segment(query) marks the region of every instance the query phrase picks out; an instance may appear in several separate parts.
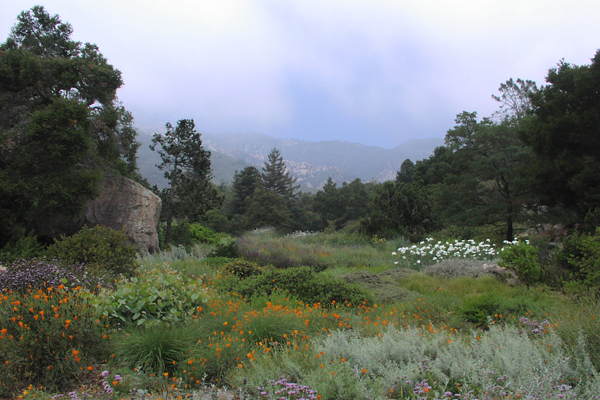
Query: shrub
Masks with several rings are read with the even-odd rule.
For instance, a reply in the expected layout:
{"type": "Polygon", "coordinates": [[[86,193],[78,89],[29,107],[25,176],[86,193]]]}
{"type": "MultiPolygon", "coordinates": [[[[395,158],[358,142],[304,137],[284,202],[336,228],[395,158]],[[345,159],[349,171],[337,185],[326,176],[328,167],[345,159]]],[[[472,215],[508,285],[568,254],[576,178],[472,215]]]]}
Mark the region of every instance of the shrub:
{"type": "Polygon", "coordinates": [[[97,226],[93,228],[84,227],[76,234],[70,237],[61,236],[60,240],[48,249],[51,255],[59,259],[75,263],[85,264],[101,271],[107,271],[114,274],[123,274],[131,277],[138,266],[137,261],[137,254],[134,246],[130,244],[124,232],[101,226],[97,226]]]}
{"type": "Polygon", "coordinates": [[[485,273],[483,267],[484,262],[478,260],[466,259],[448,259],[423,268],[422,273],[447,278],[453,278],[467,276],[475,278],[481,276],[485,273]]]}
{"type": "Polygon", "coordinates": [[[282,251],[277,251],[263,252],[252,250],[243,247],[240,251],[240,255],[244,258],[259,264],[265,266],[269,265],[279,269],[295,268],[301,266],[300,262],[289,257],[282,251]]]}
{"type": "MultiPolygon", "coordinates": [[[[205,226],[199,223],[179,222],[173,222],[171,229],[170,244],[177,246],[182,246],[189,250],[192,247],[196,244],[201,243],[216,245],[223,239],[228,237],[227,235],[217,233],[205,226]]],[[[166,228],[166,224],[162,223],[159,230],[160,239],[160,243],[164,243],[166,228]]]]}
{"type": "Polygon", "coordinates": [[[6,398],[20,387],[24,388],[31,384],[36,387],[43,386],[46,390],[55,391],[70,387],[80,374],[82,367],[96,364],[105,361],[106,346],[103,337],[103,327],[98,324],[89,299],[81,287],[70,288],[61,285],[30,289],[23,293],[18,293],[5,289],[0,293],[0,359],[2,363],[0,370],[0,397],[6,398]]]}
{"type": "Polygon", "coordinates": [[[253,235],[245,237],[240,241],[239,248],[239,255],[244,258],[257,263],[263,266],[272,266],[279,269],[294,268],[301,266],[309,266],[316,272],[320,272],[326,269],[330,266],[324,257],[324,252],[314,246],[314,242],[310,241],[311,245],[301,244],[302,239],[307,238],[314,237],[314,234],[303,234],[297,233],[286,236],[284,241],[283,237],[278,239],[260,237],[253,235]],[[296,242],[292,246],[291,242],[296,242]]]}
{"type": "Polygon", "coordinates": [[[94,289],[100,286],[105,286],[111,283],[103,278],[105,277],[89,274],[81,264],[68,265],[64,265],[56,260],[49,261],[44,259],[30,259],[17,261],[8,266],[5,272],[0,274],[0,288],[15,292],[24,293],[30,289],[35,290],[46,287],[56,287],[60,285],[73,286],[81,286],[90,289],[94,289]]]}
{"type": "Polygon", "coordinates": [[[481,295],[473,295],[467,296],[462,302],[462,307],[459,312],[467,321],[479,326],[484,326],[488,323],[488,319],[498,320],[503,318],[499,316],[523,315],[533,308],[533,304],[525,298],[519,297],[514,298],[504,297],[501,294],[488,292],[481,295]]]}
{"type": "Polygon", "coordinates": [[[21,259],[39,258],[45,255],[46,249],[41,243],[39,243],[36,237],[32,235],[20,237],[15,243],[8,243],[5,247],[0,250],[0,263],[10,264],[14,261],[21,259]]]}
{"type": "Polygon", "coordinates": [[[482,326],[486,324],[489,317],[499,312],[500,306],[502,302],[501,298],[491,293],[488,293],[472,297],[465,299],[462,306],[461,313],[467,321],[473,323],[478,326],[482,326]]]}
{"type": "Polygon", "coordinates": [[[105,317],[112,323],[120,323],[141,325],[148,321],[180,321],[197,311],[207,301],[206,292],[202,287],[202,281],[198,279],[188,279],[178,274],[174,271],[166,270],[150,272],[151,276],[147,280],[135,277],[119,282],[117,290],[102,290],[95,301],[99,314],[105,317]]]}
{"type": "Polygon", "coordinates": [[[597,228],[595,235],[587,234],[574,236],[564,242],[564,247],[558,258],[561,263],[571,274],[571,278],[590,286],[600,285],[600,228],[597,228]]]}
{"type": "Polygon", "coordinates": [[[492,260],[497,257],[497,252],[489,239],[478,243],[472,240],[457,240],[451,243],[447,242],[443,243],[439,240],[436,244],[431,237],[426,240],[408,247],[401,247],[391,255],[397,255],[401,258],[394,264],[400,264],[406,267],[421,270],[424,266],[449,259],[458,259],[456,258],[479,260],[492,260]]]}
{"type": "Polygon", "coordinates": [[[260,274],[262,271],[261,267],[256,263],[249,261],[241,259],[237,259],[225,264],[224,268],[228,273],[232,274],[241,279],[247,278],[251,276],[260,274]]]}
{"type": "Polygon", "coordinates": [[[235,258],[239,256],[236,240],[230,237],[225,237],[220,240],[216,245],[215,249],[206,256],[210,257],[222,257],[235,258]]]}
{"type": "Polygon", "coordinates": [[[287,291],[301,301],[311,304],[319,303],[325,306],[331,306],[335,300],[337,304],[346,302],[356,305],[365,303],[370,304],[373,300],[371,295],[355,285],[321,274],[317,274],[308,266],[280,270],[270,270],[258,275],[252,276],[244,280],[233,281],[229,283],[228,289],[248,298],[255,294],[259,295],[263,294],[269,295],[277,289],[287,291]]]}
{"type": "Polygon", "coordinates": [[[539,282],[542,276],[542,269],[539,257],[539,253],[537,248],[525,242],[520,242],[518,243],[512,242],[503,248],[500,252],[501,261],[497,264],[502,267],[514,270],[520,280],[528,286],[534,283],[539,282]]]}
{"type": "Polygon", "coordinates": [[[223,239],[223,235],[215,232],[209,228],[206,227],[198,223],[193,223],[189,225],[189,230],[192,238],[195,242],[212,244],[216,245],[223,239]]]}

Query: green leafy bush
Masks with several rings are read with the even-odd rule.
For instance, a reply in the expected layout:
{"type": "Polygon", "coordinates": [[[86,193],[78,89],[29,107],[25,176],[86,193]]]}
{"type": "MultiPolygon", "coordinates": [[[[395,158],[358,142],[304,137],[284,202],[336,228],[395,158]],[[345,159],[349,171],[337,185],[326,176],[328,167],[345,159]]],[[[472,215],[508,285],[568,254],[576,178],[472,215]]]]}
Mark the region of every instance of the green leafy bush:
{"type": "Polygon", "coordinates": [[[21,236],[19,239],[12,243],[9,242],[5,247],[0,250],[0,263],[9,264],[14,261],[22,259],[38,258],[43,256],[46,251],[45,247],[40,243],[34,235],[29,235],[27,236],[21,236]]]}
{"type": "Polygon", "coordinates": [[[217,244],[223,239],[224,235],[215,232],[209,228],[202,225],[198,223],[193,223],[189,225],[189,229],[191,236],[193,240],[200,243],[217,244]]]}
{"type": "Polygon", "coordinates": [[[227,272],[234,275],[239,278],[244,279],[254,275],[257,275],[261,273],[263,269],[256,263],[249,261],[241,259],[237,259],[227,263],[224,267],[227,272]]]}
{"type": "Polygon", "coordinates": [[[301,301],[311,304],[319,303],[325,306],[331,306],[335,300],[337,304],[348,302],[355,305],[365,304],[372,304],[373,300],[371,295],[356,285],[353,285],[326,275],[316,273],[309,267],[292,268],[281,270],[269,270],[259,275],[255,275],[243,280],[232,280],[228,282],[225,288],[248,298],[254,295],[270,295],[278,289],[287,291],[301,301]]]}
{"type": "Polygon", "coordinates": [[[488,323],[488,318],[497,319],[501,316],[518,315],[524,315],[534,306],[529,301],[522,297],[512,298],[508,298],[496,293],[486,293],[466,296],[462,303],[462,307],[459,312],[467,321],[479,326],[483,326],[488,323]]]}
{"type": "Polygon", "coordinates": [[[179,321],[184,319],[195,312],[207,301],[206,292],[202,287],[202,281],[198,279],[188,279],[173,271],[167,269],[160,271],[150,271],[151,276],[144,279],[134,277],[119,283],[117,290],[105,290],[101,291],[95,303],[98,313],[113,323],[142,325],[148,321],[179,321]]]}
{"type": "Polygon", "coordinates": [[[222,257],[235,258],[239,256],[238,251],[237,244],[236,240],[230,237],[223,237],[217,244],[215,250],[209,253],[208,257],[222,257]]]}
{"type": "Polygon", "coordinates": [[[512,244],[505,246],[500,253],[501,260],[497,264],[502,267],[514,270],[520,280],[528,286],[534,283],[539,282],[542,277],[542,266],[539,257],[539,252],[537,248],[525,242],[513,243],[512,244]]]}
{"type": "Polygon", "coordinates": [[[587,234],[579,235],[575,235],[565,241],[562,250],[557,257],[562,266],[566,268],[570,276],[570,279],[578,281],[586,285],[593,286],[600,285],[600,228],[597,228],[595,235],[587,234]]]}
{"type": "MultiPolygon", "coordinates": [[[[203,243],[214,245],[218,244],[222,240],[228,237],[229,235],[217,233],[205,226],[199,223],[190,223],[177,221],[172,224],[171,230],[170,245],[182,246],[189,250],[194,244],[203,243]]],[[[166,223],[162,223],[159,230],[160,239],[160,243],[164,243],[166,228],[166,223]]]]}
{"type": "Polygon", "coordinates": [[[479,326],[485,325],[489,317],[499,312],[502,301],[500,297],[490,293],[486,294],[467,298],[463,302],[461,313],[467,321],[479,326]]]}
{"type": "Polygon", "coordinates": [[[137,253],[134,246],[130,244],[124,232],[101,226],[97,226],[93,228],[84,227],[76,234],[70,237],[61,236],[60,240],[48,249],[49,253],[56,258],[73,263],[87,264],[90,268],[90,270],[95,269],[99,271],[106,271],[115,274],[122,274],[132,277],[138,266],[137,259],[137,253]]]}

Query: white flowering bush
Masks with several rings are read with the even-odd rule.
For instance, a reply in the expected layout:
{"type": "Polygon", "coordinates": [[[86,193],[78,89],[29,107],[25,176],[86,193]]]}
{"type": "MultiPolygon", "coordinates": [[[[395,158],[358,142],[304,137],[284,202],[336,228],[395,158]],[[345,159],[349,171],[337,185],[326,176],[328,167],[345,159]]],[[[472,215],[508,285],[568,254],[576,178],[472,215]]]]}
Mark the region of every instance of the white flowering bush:
{"type": "Polygon", "coordinates": [[[285,234],[284,238],[292,238],[303,237],[315,235],[319,232],[307,231],[302,231],[298,230],[286,235],[285,234]]]}
{"type": "MultiPolygon", "coordinates": [[[[399,247],[397,251],[391,254],[400,258],[394,264],[404,267],[420,270],[425,266],[440,262],[445,260],[452,259],[493,260],[498,257],[498,252],[489,239],[478,243],[473,240],[457,240],[451,243],[438,241],[436,242],[431,238],[427,238],[426,240],[408,247],[399,247]]],[[[506,242],[511,244],[514,242],[506,242]]]]}

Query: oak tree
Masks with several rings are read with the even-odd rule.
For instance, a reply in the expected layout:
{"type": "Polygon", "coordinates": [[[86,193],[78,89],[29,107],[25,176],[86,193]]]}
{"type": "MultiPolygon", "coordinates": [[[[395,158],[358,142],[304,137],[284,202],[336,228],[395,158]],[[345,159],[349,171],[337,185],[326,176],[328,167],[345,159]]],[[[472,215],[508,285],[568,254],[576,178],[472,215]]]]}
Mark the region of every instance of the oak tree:
{"type": "Polygon", "coordinates": [[[131,116],[116,99],[116,91],[123,83],[120,72],[111,65],[95,45],[71,40],[72,27],[57,15],[52,16],[42,6],[36,6],[20,14],[6,41],[0,44],[0,225],[6,228],[0,234],[0,248],[12,237],[33,230],[41,218],[63,215],[76,215],[86,201],[94,196],[103,173],[108,172],[137,177],[136,154],[138,146],[131,116]]]}

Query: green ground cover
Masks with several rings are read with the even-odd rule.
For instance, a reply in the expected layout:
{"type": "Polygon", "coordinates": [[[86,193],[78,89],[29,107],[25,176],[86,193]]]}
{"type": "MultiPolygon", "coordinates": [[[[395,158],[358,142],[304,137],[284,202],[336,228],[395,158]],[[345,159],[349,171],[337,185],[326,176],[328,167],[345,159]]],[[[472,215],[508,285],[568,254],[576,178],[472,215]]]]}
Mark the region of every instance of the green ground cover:
{"type": "Polygon", "coordinates": [[[475,250],[438,268],[433,256],[417,256],[429,242],[418,244],[409,261],[401,258],[413,246],[401,241],[389,242],[320,234],[280,237],[270,233],[249,235],[237,241],[240,258],[204,257],[199,250],[176,249],[140,259],[134,277],[114,275],[98,284],[65,274],[60,282],[35,282],[3,291],[0,301],[0,356],[4,365],[0,372],[1,397],[49,399],[53,396],[100,398],[295,399],[432,399],[569,398],[594,399],[600,391],[600,341],[599,304],[591,288],[559,291],[546,284],[509,284],[500,277],[480,272],[478,265],[494,261],[475,250]]]}

